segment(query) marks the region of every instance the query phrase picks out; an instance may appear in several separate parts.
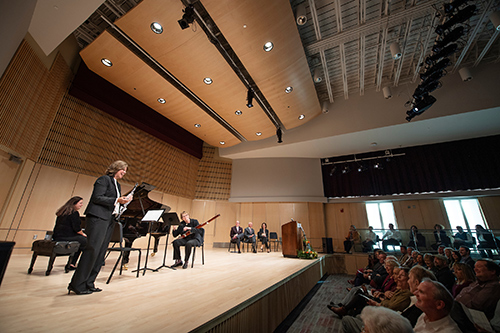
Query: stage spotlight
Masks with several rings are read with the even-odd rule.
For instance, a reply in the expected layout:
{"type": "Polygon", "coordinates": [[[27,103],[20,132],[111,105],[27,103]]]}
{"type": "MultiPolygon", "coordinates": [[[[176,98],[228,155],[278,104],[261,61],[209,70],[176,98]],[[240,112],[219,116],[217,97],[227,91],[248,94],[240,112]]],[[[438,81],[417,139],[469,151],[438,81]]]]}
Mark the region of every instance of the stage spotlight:
{"type": "Polygon", "coordinates": [[[432,49],[433,52],[437,53],[441,51],[446,45],[459,39],[464,33],[464,27],[461,26],[456,28],[450,32],[444,35],[443,39],[435,43],[432,49]]]}
{"type": "Polygon", "coordinates": [[[178,22],[180,26],[183,30],[189,27],[189,23],[190,24],[194,22],[194,7],[191,5],[189,5],[183,10],[184,14],[183,13],[182,19],[178,20],[178,22]]]}
{"type": "Polygon", "coordinates": [[[374,167],[373,165],[374,169],[376,169],[380,170],[384,168],[383,164],[381,162],[377,161],[374,165],[374,167]]]}
{"type": "Polygon", "coordinates": [[[425,95],[441,87],[442,85],[440,81],[435,81],[430,83],[426,86],[419,86],[415,91],[412,97],[416,100],[421,100],[424,96],[425,95]]]}
{"type": "Polygon", "coordinates": [[[301,26],[305,24],[307,21],[306,10],[306,6],[305,2],[303,2],[296,7],[296,19],[297,25],[301,26]]]}
{"type": "Polygon", "coordinates": [[[398,42],[393,42],[390,46],[391,56],[392,54],[393,59],[396,60],[400,59],[402,55],[400,47],[398,42]]]}
{"type": "Polygon", "coordinates": [[[435,31],[438,35],[442,34],[447,30],[456,24],[463,22],[470,18],[470,17],[474,15],[475,12],[477,7],[474,5],[470,5],[459,11],[443,24],[442,25],[438,25],[435,31]]]}
{"type": "Polygon", "coordinates": [[[429,108],[436,102],[436,98],[430,95],[427,95],[419,101],[415,103],[412,109],[412,110],[407,111],[408,118],[407,116],[406,118],[407,121],[411,121],[416,115],[420,115],[421,114],[429,108]]]}
{"type": "Polygon", "coordinates": [[[350,172],[350,168],[347,164],[342,170],[342,174],[346,174],[350,172]]]}
{"type": "Polygon", "coordinates": [[[436,53],[431,56],[429,56],[425,59],[425,63],[429,65],[431,65],[435,62],[442,58],[446,57],[456,52],[458,47],[458,45],[454,43],[455,44],[450,44],[442,49],[440,52],[436,53]]]}
{"type": "Polygon", "coordinates": [[[278,127],[276,132],[277,138],[278,139],[277,143],[282,143],[282,132],[281,128],[278,127]]]}
{"type": "Polygon", "coordinates": [[[466,0],[455,0],[455,1],[443,5],[445,13],[448,14],[452,13],[453,11],[468,1],[466,0]]]}
{"type": "Polygon", "coordinates": [[[247,102],[246,106],[249,108],[252,108],[253,106],[253,102],[254,94],[253,90],[249,89],[247,93],[247,102]]]}
{"type": "Polygon", "coordinates": [[[331,170],[329,175],[332,176],[333,176],[333,175],[336,170],[336,166],[334,165],[331,170]]]}
{"type": "Polygon", "coordinates": [[[451,61],[450,62],[449,58],[444,58],[433,66],[427,69],[424,73],[420,74],[420,78],[423,80],[425,80],[434,73],[436,72],[443,71],[446,67],[450,65],[451,61]]]}
{"type": "Polygon", "coordinates": [[[359,172],[363,172],[367,170],[368,168],[363,164],[359,164],[357,170],[359,172]]]}

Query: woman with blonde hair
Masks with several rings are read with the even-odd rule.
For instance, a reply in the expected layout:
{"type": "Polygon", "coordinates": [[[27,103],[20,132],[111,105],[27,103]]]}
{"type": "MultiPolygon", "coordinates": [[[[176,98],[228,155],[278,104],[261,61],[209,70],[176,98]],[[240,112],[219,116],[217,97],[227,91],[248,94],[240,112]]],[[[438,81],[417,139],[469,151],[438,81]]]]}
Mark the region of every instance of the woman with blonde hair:
{"type": "Polygon", "coordinates": [[[359,233],[354,225],[350,225],[349,231],[344,242],[344,245],[345,253],[350,253],[353,243],[359,243],[360,241],[360,237],[359,233]]]}
{"type": "Polygon", "coordinates": [[[462,290],[476,280],[475,274],[474,273],[469,265],[463,263],[455,262],[453,265],[453,272],[456,277],[456,281],[452,288],[452,296],[455,298],[462,290]]]}

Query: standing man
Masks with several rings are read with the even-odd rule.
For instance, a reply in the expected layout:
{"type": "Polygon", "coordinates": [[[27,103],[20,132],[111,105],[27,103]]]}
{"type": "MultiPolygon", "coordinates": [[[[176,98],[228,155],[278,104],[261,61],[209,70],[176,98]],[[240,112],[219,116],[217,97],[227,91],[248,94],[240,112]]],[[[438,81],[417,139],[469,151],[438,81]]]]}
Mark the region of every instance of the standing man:
{"type": "Polygon", "coordinates": [[[253,223],[249,221],[247,229],[246,227],[244,233],[245,241],[247,242],[251,242],[252,244],[252,252],[255,253],[256,253],[256,236],[255,232],[253,228],[253,223]]]}
{"type": "Polygon", "coordinates": [[[122,161],[115,161],[106,169],[106,175],[99,177],[94,184],[94,188],[88,205],[85,211],[86,219],[86,231],[88,243],[77,268],[68,287],[68,293],[72,291],[79,295],[102,291],[94,286],[94,282],[104,262],[104,257],[111,237],[114,229],[115,217],[119,213],[120,205],[126,204],[132,200],[132,196],[122,197],[120,185],[117,180],[122,179],[127,172],[128,164],[122,161]]]}
{"type": "Polygon", "coordinates": [[[237,244],[238,252],[239,253],[241,253],[240,247],[240,243],[242,239],[244,236],[243,229],[240,225],[240,222],[238,221],[237,220],[235,226],[232,227],[230,232],[231,242],[237,244]]]}
{"type": "Polygon", "coordinates": [[[203,241],[200,232],[200,230],[196,228],[200,223],[195,219],[190,219],[189,213],[183,211],[181,214],[181,219],[182,221],[179,226],[175,227],[174,231],[172,233],[174,237],[188,233],[187,236],[176,239],[173,243],[174,253],[173,258],[176,262],[170,267],[174,267],[181,266],[185,270],[188,266],[189,258],[193,247],[201,245],[202,241],[203,241]],[[185,246],[185,256],[184,265],[181,259],[180,246],[185,246]]]}

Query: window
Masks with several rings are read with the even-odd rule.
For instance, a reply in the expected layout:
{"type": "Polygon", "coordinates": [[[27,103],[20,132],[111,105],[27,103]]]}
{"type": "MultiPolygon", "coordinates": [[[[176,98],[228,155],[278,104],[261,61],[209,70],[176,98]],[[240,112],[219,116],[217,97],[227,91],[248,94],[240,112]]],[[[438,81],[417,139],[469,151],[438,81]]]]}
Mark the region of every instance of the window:
{"type": "Polygon", "coordinates": [[[475,225],[482,225],[485,229],[489,229],[488,225],[483,216],[479,203],[477,199],[469,199],[453,200],[444,200],[444,204],[451,227],[454,229],[458,226],[460,226],[466,231],[475,231],[475,225]]]}
{"type": "Polygon", "coordinates": [[[392,223],[397,230],[397,225],[393,206],[392,202],[385,202],[383,203],[366,203],[366,208],[368,219],[369,225],[376,229],[383,229],[381,230],[389,229],[388,225],[392,223]]]}

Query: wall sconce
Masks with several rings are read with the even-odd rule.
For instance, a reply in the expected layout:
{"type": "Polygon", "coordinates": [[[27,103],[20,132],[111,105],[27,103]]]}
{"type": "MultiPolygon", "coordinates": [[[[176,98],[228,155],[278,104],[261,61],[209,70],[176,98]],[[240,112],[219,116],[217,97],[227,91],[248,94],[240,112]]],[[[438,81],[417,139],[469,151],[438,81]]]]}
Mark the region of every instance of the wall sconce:
{"type": "Polygon", "coordinates": [[[459,72],[461,79],[465,82],[472,80],[473,77],[471,72],[469,68],[465,67],[464,67],[460,69],[459,72]]]}

